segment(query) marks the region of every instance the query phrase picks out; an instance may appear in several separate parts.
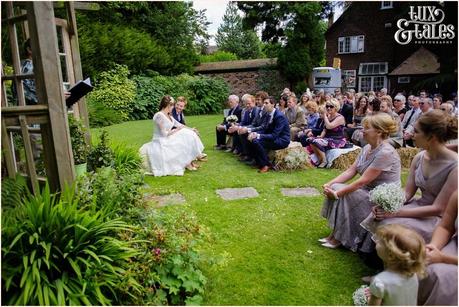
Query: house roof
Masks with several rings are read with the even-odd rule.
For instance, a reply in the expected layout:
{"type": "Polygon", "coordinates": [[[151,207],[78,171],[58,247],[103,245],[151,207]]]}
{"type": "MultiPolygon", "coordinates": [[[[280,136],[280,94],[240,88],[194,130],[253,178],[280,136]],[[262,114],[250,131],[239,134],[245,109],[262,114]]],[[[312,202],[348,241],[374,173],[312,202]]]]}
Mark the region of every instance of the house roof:
{"type": "Polygon", "coordinates": [[[335,22],[330,25],[326,31],[325,34],[328,34],[332,28],[334,28],[343,21],[345,15],[349,14],[350,11],[352,7],[352,3],[351,3],[346,7],[345,7],[343,12],[342,13],[335,22]]]}
{"type": "Polygon", "coordinates": [[[421,47],[410,56],[389,74],[393,76],[402,75],[410,75],[433,74],[440,73],[440,63],[438,62],[438,58],[435,54],[423,47],[421,47]]]}
{"type": "Polygon", "coordinates": [[[194,71],[197,73],[201,72],[218,71],[239,70],[256,69],[264,67],[277,66],[277,58],[268,58],[266,59],[240,60],[235,61],[213,62],[203,63],[195,67],[194,71]]]}

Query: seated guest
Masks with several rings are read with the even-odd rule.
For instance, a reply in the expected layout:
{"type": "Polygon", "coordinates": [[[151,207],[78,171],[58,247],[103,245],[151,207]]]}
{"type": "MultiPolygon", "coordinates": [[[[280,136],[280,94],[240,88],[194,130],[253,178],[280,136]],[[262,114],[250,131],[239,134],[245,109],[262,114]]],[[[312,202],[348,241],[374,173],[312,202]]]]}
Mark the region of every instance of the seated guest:
{"type": "Polygon", "coordinates": [[[306,145],[310,145],[312,150],[318,159],[318,167],[325,167],[327,163],[325,154],[329,149],[341,148],[346,145],[346,140],[344,136],[344,130],[345,120],[343,116],[337,112],[340,106],[338,101],[334,98],[326,104],[326,112],[324,118],[324,129],[318,137],[311,137],[306,140],[306,145]]]}
{"type": "MultiPolygon", "coordinates": [[[[421,112],[419,115],[425,114],[433,110],[433,103],[432,99],[428,98],[420,98],[419,101],[419,108],[421,112]]],[[[415,122],[411,121],[413,122],[404,130],[404,137],[403,135],[406,144],[411,144],[408,142],[406,142],[410,140],[412,141],[414,136],[414,126],[415,122]]],[[[421,91],[421,93],[425,93],[425,91],[421,91]]],[[[412,143],[413,142],[410,143],[414,145],[416,145],[412,143]]]]}
{"type": "MultiPolygon", "coordinates": [[[[297,136],[303,147],[309,146],[308,145],[306,141],[307,139],[312,137],[316,137],[321,134],[324,129],[324,119],[323,119],[326,113],[326,109],[325,106],[319,106],[318,109],[318,116],[319,116],[315,124],[312,128],[307,128],[304,130],[299,132],[297,136]]],[[[313,100],[311,103],[315,103],[317,105],[313,100]]]]}
{"type": "Polygon", "coordinates": [[[380,107],[380,112],[383,112],[389,114],[395,121],[397,125],[397,131],[390,135],[388,142],[397,149],[403,145],[403,136],[400,118],[397,113],[395,113],[392,109],[392,100],[390,96],[386,95],[380,97],[381,102],[380,107]]]}
{"type": "MultiPolygon", "coordinates": [[[[395,183],[400,182],[401,165],[399,156],[395,149],[387,142],[389,135],[396,130],[396,125],[392,117],[384,113],[378,113],[364,118],[362,122],[364,138],[368,144],[363,148],[352,166],[340,175],[323,185],[324,193],[327,198],[324,202],[321,215],[328,220],[328,224],[332,231],[328,237],[319,240],[324,247],[335,248],[341,245],[356,252],[361,247],[361,243],[367,236],[367,231],[359,225],[371,212],[373,205],[369,199],[369,192],[377,186],[384,183],[395,183]],[[350,182],[357,174],[361,175],[357,180],[350,182]]],[[[370,251],[368,246],[364,246],[364,252],[371,252],[375,245],[370,245],[370,251]]]]}
{"type": "Polygon", "coordinates": [[[306,124],[305,115],[303,111],[297,104],[297,98],[294,96],[289,96],[288,99],[287,105],[288,107],[285,113],[286,116],[289,123],[291,140],[295,140],[296,136],[297,133],[304,128],[306,124]]]}
{"type": "Polygon", "coordinates": [[[312,101],[308,101],[308,102],[305,106],[307,112],[306,119],[306,128],[309,129],[313,129],[316,125],[317,122],[320,117],[318,112],[318,108],[319,108],[316,102],[312,101]]]}
{"type": "Polygon", "coordinates": [[[288,147],[290,140],[290,131],[287,119],[279,110],[275,109],[276,102],[273,96],[264,100],[264,110],[269,116],[269,120],[266,129],[258,132],[251,132],[248,137],[248,139],[251,143],[249,149],[251,156],[255,158],[256,162],[259,167],[259,172],[264,173],[269,172],[270,164],[268,157],[268,150],[279,150],[288,147]]]}
{"type": "Polygon", "coordinates": [[[171,114],[176,121],[183,125],[186,125],[184,116],[183,111],[185,108],[187,104],[187,101],[185,97],[181,96],[179,96],[172,110],[171,114]]]}
{"type": "Polygon", "coordinates": [[[458,300],[457,289],[458,291],[458,252],[457,237],[458,193],[457,189],[451,196],[444,214],[441,221],[434,230],[430,243],[426,245],[427,267],[427,278],[419,281],[418,305],[453,305],[457,306],[458,300]]]}
{"type": "Polygon", "coordinates": [[[353,100],[350,98],[354,96],[350,92],[346,92],[346,93],[342,102],[341,103],[339,111],[338,109],[339,114],[343,115],[343,116],[345,120],[345,127],[348,127],[348,125],[352,124],[353,118],[353,108],[354,110],[353,104],[353,100]]]}
{"type": "Polygon", "coordinates": [[[394,112],[395,112],[399,115],[400,119],[400,121],[403,121],[404,116],[408,110],[408,109],[405,104],[406,104],[406,100],[405,96],[401,95],[402,94],[398,94],[393,98],[394,112]]]}
{"type": "Polygon", "coordinates": [[[249,144],[247,138],[248,134],[252,132],[257,132],[266,128],[269,121],[269,117],[267,113],[263,109],[264,104],[263,103],[264,99],[268,98],[270,96],[266,92],[262,91],[258,91],[255,96],[255,101],[256,105],[259,110],[258,115],[253,119],[252,123],[246,126],[240,126],[237,132],[239,136],[239,140],[241,143],[242,153],[241,160],[251,164],[255,163],[249,152],[248,147],[249,144]]]}
{"type": "Polygon", "coordinates": [[[361,123],[362,119],[366,116],[368,104],[368,97],[367,97],[363,95],[356,101],[353,112],[353,119],[351,124],[348,124],[345,130],[348,139],[351,139],[352,135],[356,129],[361,129],[361,123]]]}
{"type": "Polygon", "coordinates": [[[253,120],[258,116],[259,110],[257,106],[256,108],[255,102],[255,98],[251,95],[246,94],[242,98],[245,107],[242,113],[242,119],[240,123],[229,128],[228,132],[233,134],[233,146],[235,147],[234,152],[235,154],[239,154],[243,152],[241,138],[241,134],[237,133],[241,127],[246,127],[252,124],[253,120]]]}
{"type": "Polygon", "coordinates": [[[306,106],[308,102],[312,100],[312,96],[308,93],[310,92],[305,92],[300,98],[298,103],[298,107],[299,107],[303,110],[304,114],[307,114],[307,111],[306,106]]]}
{"type": "MultiPolygon", "coordinates": [[[[356,145],[362,147],[366,145],[367,145],[365,138],[363,137],[363,133],[362,129],[358,129],[353,132],[353,133],[351,137],[351,141],[356,145]]],[[[377,114],[380,110],[381,100],[380,102],[379,98],[374,97],[373,100],[372,100],[368,102],[367,115],[372,115],[377,114]]]]}
{"type": "Polygon", "coordinates": [[[411,109],[407,111],[401,123],[404,141],[404,146],[409,146],[414,147],[413,139],[414,133],[413,129],[411,128],[422,113],[421,109],[420,108],[420,101],[419,97],[411,96],[411,109]]]}
{"type": "Polygon", "coordinates": [[[416,144],[424,150],[417,154],[412,161],[405,189],[406,203],[401,209],[393,213],[385,212],[381,207],[374,207],[372,215],[368,217],[369,222],[373,217],[377,222],[375,228],[379,224],[389,224],[396,223],[408,226],[417,231],[428,243],[431,239],[432,233],[444,213],[449,197],[457,188],[458,181],[457,166],[458,161],[457,154],[445,146],[446,141],[453,138],[457,138],[457,119],[447,116],[440,110],[435,110],[422,115],[415,124],[414,136],[416,144]],[[413,197],[419,188],[421,192],[421,198],[413,197]]]}
{"type": "MultiPolygon", "coordinates": [[[[216,132],[217,144],[215,148],[222,150],[226,149],[226,134],[233,135],[230,133],[228,133],[228,130],[232,124],[227,121],[227,117],[225,117],[222,123],[216,126],[216,132]]],[[[230,108],[230,110],[227,116],[234,115],[238,118],[237,122],[240,122],[241,118],[241,114],[242,110],[239,105],[239,97],[235,95],[231,95],[228,97],[228,101],[230,108]]]]}
{"type": "Polygon", "coordinates": [[[441,104],[440,109],[441,110],[447,114],[453,116],[454,116],[454,105],[450,103],[448,101],[446,102],[441,104]]]}
{"type": "Polygon", "coordinates": [[[280,99],[278,104],[276,104],[276,108],[284,114],[285,114],[286,110],[287,110],[287,106],[288,100],[289,95],[285,94],[283,94],[280,99]]]}
{"type": "Polygon", "coordinates": [[[443,103],[443,96],[440,94],[435,94],[433,98],[433,108],[435,109],[439,109],[441,104],[443,103]]]}

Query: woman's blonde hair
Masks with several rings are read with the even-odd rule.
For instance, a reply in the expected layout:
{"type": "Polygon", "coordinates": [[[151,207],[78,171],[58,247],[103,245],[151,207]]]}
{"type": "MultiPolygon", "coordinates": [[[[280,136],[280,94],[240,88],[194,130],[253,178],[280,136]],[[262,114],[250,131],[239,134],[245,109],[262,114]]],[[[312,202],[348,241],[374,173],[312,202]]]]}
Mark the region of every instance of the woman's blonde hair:
{"type": "Polygon", "coordinates": [[[392,110],[393,106],[393,104],[391,96],[387,95],[384,95],[379,98],[381,102],[386,101],[389,109],[392,110]]]}
{"type": "Polygon", "coordinates": [[[314,101],[310,100],[306,103],[305,108],[307,109],[311,109],[312,111],[312,113],[316,113],[318,109],[318,104],[314,101]]]}
{"type": "Polygon", "coordinates": [[[425,268],[425,241],[417,232],[403,225],[397,224],[390,224],[378,227],[376,234],[377,240],[384,246],[387,257],[385,260],[385,266],[390,266],[390,268],[396,270],[403,275],[410,276],[416,273],[419,277],[423,277],[426,275],[425,268]]]}
{"type": "Polygon", "coordinates": [[[376,130],[380,131],[382,134],[382,138],[385,139],[390,135],[398,130],[398,127],[396,121],[389,114],[381,112],[377,112],[377,113],[370,115],[365,116],[362,121],[362,126],[366,128],[370,126],[376,130]]]}
{"type": "Polygon", "coordinates": [[[444,143],[451,139],[456,139],[458,131],[458,121],[456,117],[446,114],[440,110],[433,110],[429,112],[421,115],[417,121],[416,125],[427,137],[435,136],[439,142],[444,143]]]}
{"type": "Polygon", "coordinates": [[[334,98],[332,98],[326,103],[331,103],[334,107],[337,113],[340,110],[341,106],[338,100],[334,98]]]}

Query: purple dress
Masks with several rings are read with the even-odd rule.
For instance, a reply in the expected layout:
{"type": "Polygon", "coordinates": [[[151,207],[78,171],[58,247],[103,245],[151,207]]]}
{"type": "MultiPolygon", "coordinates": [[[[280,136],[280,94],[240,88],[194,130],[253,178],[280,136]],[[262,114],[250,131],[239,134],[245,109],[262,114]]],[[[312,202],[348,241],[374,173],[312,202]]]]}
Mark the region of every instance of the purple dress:
{"type": "MultiPolygon", "coordinates": [[[[322,151],[325,152],[330,149],[343,148],[346,144],[346,139],[344,133],[344,125],[340,125],[332,129],[324,128],[326,132],[324,138],[316,137],[311,137],[306,139],[306,144],[309,145],[313,144],[322,151]]],[[[341,116],[336,116],[331,122],[332,122],[341,116]]]]}
{"type": "MultiPolygon", "coordinates": [[[[328,221],[329,228],[333,229],[334,237],[342,243],[342,245],[354,251],[360,248],[362,243],[366,237],[369,237],[368,232],[359,225],[371,212],[373,205],[369,199],[369,192],[377,186],[383,183],[400,182],[400,177],[401,169],[400,158],[396,150],[386,142],[384,142],[372,152],[370,152],[370,144],[363,147],[357,159],[357,172],[361,175],[369,168],[381,170],[380,175],[367,185],[361,188],[343,196],[336,200],[325,199],[321,213],[328,221]]],[[[336,183],[332,185],[332,189],[336,190],[340,190],[348,184],[336,183]]]]}

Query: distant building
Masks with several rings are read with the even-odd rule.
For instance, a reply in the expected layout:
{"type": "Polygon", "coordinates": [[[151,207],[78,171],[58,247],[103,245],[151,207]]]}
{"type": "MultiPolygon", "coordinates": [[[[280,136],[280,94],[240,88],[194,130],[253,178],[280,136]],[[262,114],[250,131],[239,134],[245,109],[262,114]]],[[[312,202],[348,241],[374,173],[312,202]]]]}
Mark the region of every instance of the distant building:
{"type": "Polygon", "coordinates": [[[457,91],[457,2],[401,2],[383,1],[357,2],[351,3],[343,13],[334,23],[330,25],[326,33],[326,66],[332,66],[334,58],[340,58],[342,74],[345,78],[346,86],[357,91],[367,92],[371,90],[375,91],[385,87],[392,94],[403,91],[407,93],[415,92],[422,88],[428,89],[431,93],[442,92],[448,95],[453,91],[457,91]],[[409,44],[400,44],[395,40],[394,35],[399,29],[397,22],[401,19],[407,19],[410,23],[402,26],[404,30],[423,26],[417,25],[416,18],[424,18],[423,13],[428,20],[430,33],[425,35],[437,35],[439,30],[439,24],[433,25],[443,14],[433,17],[429,13],[433,9],[440,9],[445,14],[441,24],[454,26],[453,39],[430,39],[420,40],[413,36],[409,44]],[[431,8],[421,8],[418,13],[418,7],[427,7],[431,8]]]}
{"type": "Polygon", "coordinates": [[[218,51],[218,49],[219,51],[218,46],[207,46],[205,52],[205,54],[210,55],[208,54],[212,54],[218,51]]]}

